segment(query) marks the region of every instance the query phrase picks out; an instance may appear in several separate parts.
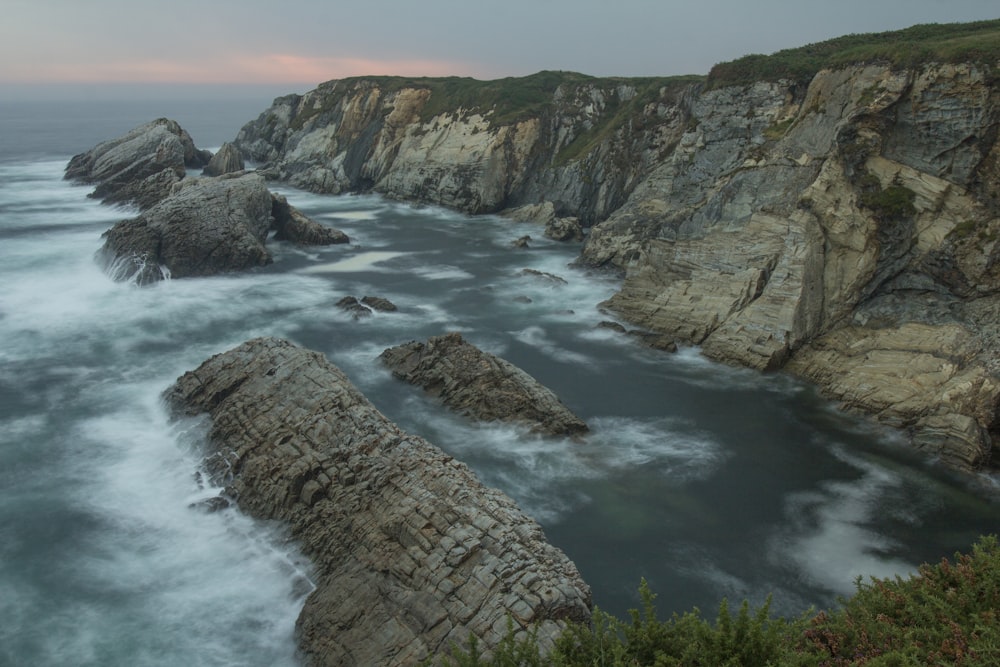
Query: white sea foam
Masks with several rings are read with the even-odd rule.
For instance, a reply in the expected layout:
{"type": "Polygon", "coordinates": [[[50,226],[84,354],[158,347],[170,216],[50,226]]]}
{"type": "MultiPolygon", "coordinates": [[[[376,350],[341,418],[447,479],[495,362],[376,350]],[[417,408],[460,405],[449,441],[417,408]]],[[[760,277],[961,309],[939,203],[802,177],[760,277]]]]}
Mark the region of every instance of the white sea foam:
{"type": "Polygon", "coordinates": [[[312,266],[299,270],[299,273],[313,274],[320,273],[346,273],[377,270],[386,270],[380,264],[405,254],[401,252],[385,251],[366,251],[341,260],[336,262],[312,266]]]}

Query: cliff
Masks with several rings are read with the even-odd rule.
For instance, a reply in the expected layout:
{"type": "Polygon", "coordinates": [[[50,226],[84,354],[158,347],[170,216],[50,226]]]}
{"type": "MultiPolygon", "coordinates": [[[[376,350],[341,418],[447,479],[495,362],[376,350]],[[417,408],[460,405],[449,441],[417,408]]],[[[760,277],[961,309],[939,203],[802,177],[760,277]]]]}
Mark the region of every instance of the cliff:
{"type": "Polygon", "coordinates": [[[987,466],[998,434],[1000,276],[997,265],[1000,224],[1000,96],[998,88],[1000,21],[948,26],[920,26],[896,33],[850,37],[769,56],[753,56],[717,66],[708,78],[603,79],[553,72],[493,82],[382,77],[327,82],[304,96],[286,96],[241,130],[235,144],[271,178],[320,192],[375,191],[396,198],[439,204],[475,214],[533,206],[578,219],[590,229],[579,261],[587,265],[613,268],[623,274],[621,290],[604,305],[623,319],[701,348],[711,358],[765,370],[785,369],[813,382],[826,394],[909,434],[914,444],[962,469],[987,466]]]}

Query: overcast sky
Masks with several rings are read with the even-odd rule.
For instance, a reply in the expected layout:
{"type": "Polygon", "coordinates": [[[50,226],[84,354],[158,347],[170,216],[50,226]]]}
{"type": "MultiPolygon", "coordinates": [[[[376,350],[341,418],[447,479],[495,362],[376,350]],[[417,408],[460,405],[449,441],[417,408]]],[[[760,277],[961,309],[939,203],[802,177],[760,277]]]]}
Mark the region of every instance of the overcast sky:
{"type": "Polygon", "coordinates": [[[1000,18],[1000,2],[993,0],[499,0],[487,3],[475,0],[35,0],[4,0],[0,36],[0,84],[141,82],[146,83],[244,83],[288,85],[290,92],[307,90],[325,80],[363,74],[460,75],[484,79],[525,75],[545,69],[577,71],[593,75],[665,75],[707,72],[713,64],[751,53],[768,53],[844,34],[898,29],[918,23],[941,23],[1000,18]]]}

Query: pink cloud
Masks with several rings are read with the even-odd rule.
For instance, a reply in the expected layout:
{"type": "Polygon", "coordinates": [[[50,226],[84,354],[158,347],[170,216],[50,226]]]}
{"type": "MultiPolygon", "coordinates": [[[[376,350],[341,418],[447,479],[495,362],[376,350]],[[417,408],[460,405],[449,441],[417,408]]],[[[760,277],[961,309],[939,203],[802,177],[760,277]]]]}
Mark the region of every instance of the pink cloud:
{"type": "Polygon", "coordinates": [[[461,62],[412,59],[385,60],[349,57],[316,57],[293,54],[243,54],[209,58],[204,61],[140,59],[109,63],[94,63],[26,64],[14,71],[0,74],[0,78],[16,82],[135,83],[296,83],[317,84],[327,80],[362,75],[439,76],[490,76],[487,72],[474,70],[468,63],[461,62]]]}

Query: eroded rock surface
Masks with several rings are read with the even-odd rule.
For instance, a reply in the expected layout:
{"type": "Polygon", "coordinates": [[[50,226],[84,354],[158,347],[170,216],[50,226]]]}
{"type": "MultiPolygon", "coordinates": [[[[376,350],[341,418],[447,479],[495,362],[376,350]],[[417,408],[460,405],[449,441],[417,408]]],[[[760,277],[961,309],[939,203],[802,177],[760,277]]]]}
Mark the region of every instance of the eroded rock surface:
{"type": "Polygon", "coordinates": [[[243,270],[268,264],[272,260],[264,245],[271,222],[272,199],[262,176],[251,173],[238,173],[216,178],[190,178],[177,183],[168,197],[135,218],[120,222],[103,235],[105,242],[99,254],[109,274],[116,280],[129,280],[144,285],[170,276],[175,278],[212,275],[223,272],[243,270]]]}
{"type": "Polygon", "coordinates": [[[65,178],[96,186],[92,196],[108,203],[134,204],[143,209],[153,206],[170,193],[172,185],[184,177],[186,168],[205,167],[212,155],[208,152],[197,149],[191,137],[176,121],[161,118],[135,128],[120,137],[99,144],[89,151],[74,156],[66,167],[65,178]]]}
{"type": "Polygon", "coordinates": [[[285,240],[302,245],[328,245],[346,243],[350,242],[348,236],[340,230],[323,225],[313,220],[288,203],[287,199],[283,195],[273,194],[272,211],[272,225],[276,232],[274,237],[278,240],[285,240]]]}
{"type": "Polygon", "coordinates": [[[411,665],[446,652],[452,642],[462,644],[471,632],[489,650],[505,635],[508,615],[517,628],[536,627],[542,646],[549,646],[567,620],[586,622],[590,614],[590,592],[572,562],[546,541],[540,527],[501,492],[484,487],[470,469],[419,437],[406,434],[377,411],[337,368],[320,355],[278,339],[256,339],[212,358],[180,378],[165,394],[167,402],[182,414],[211,416],[206,464],[211,475],[245,511],[257,517],[284,521],[314,564],[316,589],[308,598],[297,624],[301,646],[309,663],[320,665],[411,665]]]}
{"type": "Polygon", "coordinates": [[[525,372],[506,361],[479,349],[466,341],[457,332],[431,338],[426,342],[414,341],[385,350],[378,358],[393,371],[394,376],[421,387],[442,400],[450,408],[477,420],[517,422],[528,425],[533,431],[547,435],[578,435],[589,430],[585,422],[572,413],[554,394],[525,372]]]}
{"type": "Polygon", "coordinates": [[[218,152],[213,155],[204,169],[203,174],[207,176],[219,176],[228,173],[243,171],[245,168],[245,164],[241,154],[236,146],[230,142],[225,142],[220,148],[218,152]]]}

